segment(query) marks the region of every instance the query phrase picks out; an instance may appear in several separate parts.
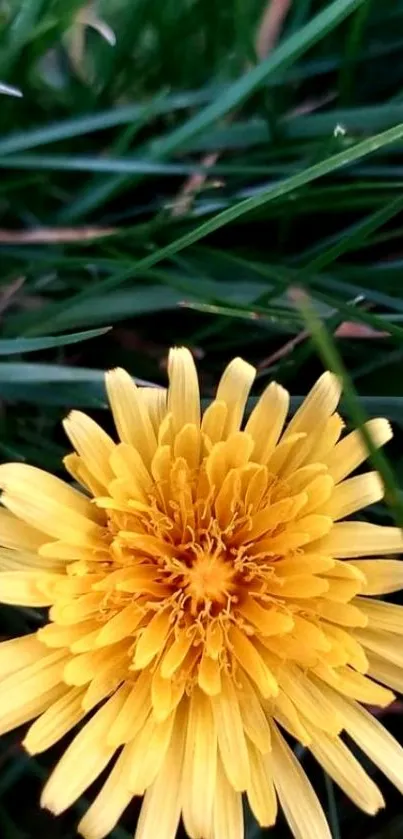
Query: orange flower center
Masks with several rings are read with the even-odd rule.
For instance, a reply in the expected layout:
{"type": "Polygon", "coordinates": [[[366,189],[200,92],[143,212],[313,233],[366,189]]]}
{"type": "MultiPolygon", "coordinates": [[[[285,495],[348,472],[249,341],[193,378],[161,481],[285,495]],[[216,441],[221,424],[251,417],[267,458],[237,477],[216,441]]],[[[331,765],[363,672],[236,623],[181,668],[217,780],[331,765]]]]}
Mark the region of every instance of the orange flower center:
{"type": "Polygon", "coordinates": [[[230,563],[223,555],[211,554],[201,551],[185,576],[186,589],[191,598],[191,611],[195,613],[199,604],[204,603],[206,609],[210,605],[216,604],[222,607],[228,602],[235,587],[234,576],[234,570],[230,563]]]}

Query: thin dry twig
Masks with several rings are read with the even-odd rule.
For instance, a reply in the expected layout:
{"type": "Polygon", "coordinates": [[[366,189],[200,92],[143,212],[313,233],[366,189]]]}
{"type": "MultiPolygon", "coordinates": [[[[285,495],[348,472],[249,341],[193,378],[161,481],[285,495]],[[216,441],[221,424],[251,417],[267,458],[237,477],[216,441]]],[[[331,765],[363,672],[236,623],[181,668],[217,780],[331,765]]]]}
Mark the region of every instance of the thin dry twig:
{"type": "MultiPolygon", "coordinates": [[[[378,339],[388,337],[389,332],[376,330],[365,324],[347,321],[340,324],[334,331],[334,337],[345,339],[378,339]]],[[[309,330],[303,329],[295,336],[283,344],[280,348],[264,359],[258,365],[258,369],[261,370],[269,368],[274,364],[292,353],[296,346],[297,346],[310,337],[309,330]]],[[[297,302],[301,294],[301,290],[297,288],[290,288],[288,294],[292,302],[297,302]]]]}
{"type": "Polygon", "coordinates": [[[72,228],[50,228],[44,227],[30,230],[16,231],[4,229],[0,229],[0,243],[5,244],[36,244],[65,243],[80,242],[108,236],[116,233],[116,228],[98,228],[94,227],[72,228]]]}
{"type": "Polygon", "coordinates": [[[272,366],[272,365],[288,355],[301,343],[309,337],[309,332],[306,330],[302,330],[301,332],[281,346],[281,347],[266,358],[259,362],[258,367],[259,370],[265,369],[272,366]]]}
{"type": "MultiPolygon", "coordinates": [[[[177,196],[174,202],[172,210],[172,216],[175,217],[183,215],[187,212],[191,204],[193,197],[202,187],[208,174],[204,173],[196,173],[188,177],[177,196]]],[[[201,160],[201,165],[207,169],[215,165],[219,157],[219,151],[206,154],[201,160]]]]}
{"type": "Polygon", "coordinates": [[[9,283],[8,285],[1,289],[0,296],[0,315],[4,313],[10,304],[14,296],[22,287],[25,281],[25,276],[19,276],[9,283]]]}
{"type": "Polygon", "coordinates": [[[291,6],[292,0],[270,0],[267,5],[263,14],[258,31],[256,41],[256,50],[257,56],[261,59],[266,56],[275,45],[280,35],[284,20],[291,6]]]}

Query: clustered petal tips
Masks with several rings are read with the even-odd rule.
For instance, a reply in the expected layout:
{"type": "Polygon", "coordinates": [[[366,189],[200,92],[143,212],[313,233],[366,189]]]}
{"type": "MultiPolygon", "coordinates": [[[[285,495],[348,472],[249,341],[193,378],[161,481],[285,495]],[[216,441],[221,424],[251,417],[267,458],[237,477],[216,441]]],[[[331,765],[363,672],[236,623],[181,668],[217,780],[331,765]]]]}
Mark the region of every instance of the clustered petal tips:
{"type": "MultiPolygon", "coordinates": [[[[191,839],[240,839],[243,835],[242,793],[261,826],[274,825],[279,803],[296,839],[329,839],[330,833],[321,806],[291,747],[288,734],[306,747],[350,798],[368,814],[383,806],[382,794],[341,739],[345,731],[403,792],[403,750],[361,704],[384,707],[394,699],[393,690],[403,691],[403,608],[378,598],[403,586],[403,564],[388,557],[403,551],[400,530],[345,518],[383,497],[383,486],[375,472],[348,477],[367,457],[359,430],[343,435],[343,423],[337,412],[341,384],[330,372],[322,375],[287,426],[289,394],[275,382],[269,385],[244,425],[244,412],[255,370],[239,358],[226,368],[212,402],[201,417],[198,379],[191,353],[177,348],[169,354],[169,389],[137,388],[125,370],[108,372],[107,389],[118,437],[117,443],[90,418],[74,410],[64,424],[74,449],[64,464],[81,491],[38,469],[20,463],[0,466],[3,508],[0,512],[0,601],[20,605],[49,607],[49,622],[32,635],[0,644],[0,732],[33,721],[23,742],[30,754],[41,752],[82,723],[43,791],[42,804],[58,814],[71,805],[110,763],[110,774],[78,827],[86,839],[101,839],[111,831],[134,795],[145,795],[135,839],[173,839],[181,816],[191,839]]],[[[387,420],[375,419],[366,424],[375,446],[384,445],[392,436],[387,420]]]]}

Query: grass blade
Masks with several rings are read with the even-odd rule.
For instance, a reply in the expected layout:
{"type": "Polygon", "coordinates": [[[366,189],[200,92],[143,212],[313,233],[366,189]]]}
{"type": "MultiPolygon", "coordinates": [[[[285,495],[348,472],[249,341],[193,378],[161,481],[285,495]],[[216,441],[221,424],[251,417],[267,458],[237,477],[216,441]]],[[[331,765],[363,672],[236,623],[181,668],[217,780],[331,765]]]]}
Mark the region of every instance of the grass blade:
{"type": "MultiPolygon", "coordinates": [[[[232,206],[165,246],[144,257],[131,269],[127,270],[98,283],[96,293],[105,293],[165,259],[169,258],[215,231],[256,209],[326,175],[336,171],[394,142],[403,137],[403,123],[393,128],[365,140],[348,149],[331,156],[287,179],[269,187],[263,191],[232,206]]],[[[48,308],[48,313],[32,319],[33,325],[27,330],[28,334],[37,334],[58,327],[58,315],[62,314],[65,326],[69,307],[91,297],[93,292],[90,288],[74,296],[60,306],[56,305],[48,308]]]]}
{"type": "Polygon", "coordinates": [[[0,356],[6,355],[27,353],[35,351],[39,351],[57,347],[61,347],[85,341],[106,334],[112,327],[105,327],[101,328],[88,330],[67,335],[52,337],[26,338],[0,339],[0,356]]]}

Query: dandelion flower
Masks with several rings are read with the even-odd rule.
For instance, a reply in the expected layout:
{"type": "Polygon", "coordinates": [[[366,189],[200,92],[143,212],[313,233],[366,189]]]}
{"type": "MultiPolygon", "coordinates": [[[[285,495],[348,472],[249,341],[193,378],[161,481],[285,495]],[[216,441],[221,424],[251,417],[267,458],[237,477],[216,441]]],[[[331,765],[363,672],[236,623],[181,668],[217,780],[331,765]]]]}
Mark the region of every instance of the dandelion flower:
{"type": "MultiPolygon", "coordinates": [[[[72,804],[108,766],[109,774],[78,828],[87,839],[101,839],[110,832],[134,796],[144,796],[135,839],[173,839],[181,816],[191,839],[240,839],[243,835],[242,793],[261,826],[274,825],[279,803],[296,839],[331,839],[322,808],[289,743],[290,736],[305,747],[354,802],[370,815],[384,805],[380,791],[342,740],[345,731],[398,788],[403,791],[403,750],[364,705],[386,707],[403,687],[403,608],[378,598],[403,585],[403,564],[388,557],[403,551],[401,530],[353,520],[351,515],[382,498],[383,486],[375,471],[348,477],[367,457],[359,430],[345,434],[337,409],[341,384],[329,371],[322,375],[287,426],[289,394],[276,383],[269,384],[246,423],[243,413],[256,370],[238,357],[225,369],[214,400],[201,416],[198,379],[190,352],[175,348],[169,355],[169,390],[136,387],[129,375],[120,369],[107,373],[106,384],[119,442],[115,442],[88,416],[73,410],[64,425],[75,451],[64,463],[81,490],[24,463],[0,466],[2,494],[0,599],[5,603],[49,608],[49,622],[34,634],[0,644],[0,724],[2,733],[33,720],[23,743],[30,754],[42,752],[74,728],[76,733],[43,790],[42,804],[58,815],[72,804]]],[[[382,446],[392,435],[386,419],[373,419],[366,425],[375,445],[382,446]]]]}

